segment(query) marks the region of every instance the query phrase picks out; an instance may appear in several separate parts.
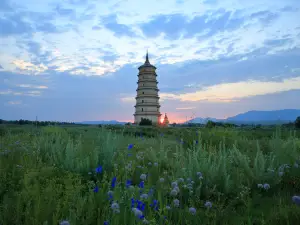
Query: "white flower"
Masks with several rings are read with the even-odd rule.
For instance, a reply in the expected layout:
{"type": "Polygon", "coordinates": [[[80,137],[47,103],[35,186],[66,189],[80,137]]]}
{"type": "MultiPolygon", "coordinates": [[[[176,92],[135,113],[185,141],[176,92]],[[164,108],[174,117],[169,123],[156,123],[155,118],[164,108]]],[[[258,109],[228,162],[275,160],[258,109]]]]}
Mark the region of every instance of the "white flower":
{"type": "Polygon", "coordinates": [[[147,176],[146,174],[141,174],[140,179],[142,180],[146,180],[147,176]]]}

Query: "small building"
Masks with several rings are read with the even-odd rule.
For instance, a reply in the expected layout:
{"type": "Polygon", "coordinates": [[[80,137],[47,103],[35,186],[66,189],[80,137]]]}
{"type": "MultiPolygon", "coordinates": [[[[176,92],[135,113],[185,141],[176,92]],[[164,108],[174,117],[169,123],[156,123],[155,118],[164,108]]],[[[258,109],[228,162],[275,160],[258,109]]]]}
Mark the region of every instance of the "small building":
{"type": "Polygon", "coordinates": [[[142,118],[145,118],[151,120],[153,124],[159,124],[161,115],[160,110],[159,98],[158,91],[159,93],[156,70],[156,67],[150,64],[148,55],[148,51],[147,51],[145,63],[138,68],[139,72],[137,76],[138,76],[138,87],[136,90],[137,94],[136,99],[134,119],[134,124],[139,124],[142,118]]]}

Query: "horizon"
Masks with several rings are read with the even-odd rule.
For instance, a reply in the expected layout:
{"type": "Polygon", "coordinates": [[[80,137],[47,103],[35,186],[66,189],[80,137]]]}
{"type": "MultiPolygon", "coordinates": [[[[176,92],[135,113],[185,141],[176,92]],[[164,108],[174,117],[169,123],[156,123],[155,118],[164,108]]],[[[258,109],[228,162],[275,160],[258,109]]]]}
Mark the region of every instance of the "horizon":
{"type": "Polygon", "coordinates": [[[300,91],[300,23],[297,19],[300,11],[300,2],[293,0],[281,1],[261,0],[241,3],[237,0],[167,1],[154,3],[131,0],[121,2],[114,0],[99,3],[95,0],[67,0],[62,3],[56,0],[47,0],[37,3],[33,0],[1,0],[0,5],[0,47],[0,75],[3,80],[0,84],[1,120],[35,120],[36,116],[43,121],[106,121],[111,120],[133,122],[133,118],[137,83],[138,67],[144,63],[148,48],[150,63],[157,67],[158,83],[162,115],[167,113],[170,123],[181,123],[194,117],[223,119],[250,111],[267,111],[289,109],[300,109],[299,101],[300,91]]]}

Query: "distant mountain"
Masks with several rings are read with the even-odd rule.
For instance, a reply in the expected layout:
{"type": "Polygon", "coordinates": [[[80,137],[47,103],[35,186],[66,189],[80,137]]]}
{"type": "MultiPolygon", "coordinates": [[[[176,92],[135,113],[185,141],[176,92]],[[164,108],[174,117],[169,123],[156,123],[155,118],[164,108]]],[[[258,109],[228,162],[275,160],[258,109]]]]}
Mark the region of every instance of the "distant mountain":
{"type": "Polygon", "coordinates": [[[195,118],[184,123],[195,123],[206,124],[209,120],[215,122],[220,122],[224,121],[224,120],[213,118],[208,117],[206,118],[196,117],[198,118],[195,118]]]}
{"type": "Polygon", "coordinates": [[[299,115],[300,117],[300,110],[296,109],[283,109],[285,110],[263,111],[249,111],[245,113],[239,114],[235,116],[231,117],[229,117],[225,120],[212,118],[201,118],[199,117],[189,121],[186,122],[188,123],[197,123],[206,124],[208,120],[210,120],[214,122],[225,122],[239,124],[272,124],[280,124],[285,123],[294,122],[299,115]]]}
{"type": "Polygon", "coordinates": [[[112,121],[88,121],[78,122],[78,124],[85,124],[96,125],[100,124],[107,125],[109,124],[114,125],[123,125],[127,123],[128,122],[121,122],[114,120],[110,120],[112,121]]]}

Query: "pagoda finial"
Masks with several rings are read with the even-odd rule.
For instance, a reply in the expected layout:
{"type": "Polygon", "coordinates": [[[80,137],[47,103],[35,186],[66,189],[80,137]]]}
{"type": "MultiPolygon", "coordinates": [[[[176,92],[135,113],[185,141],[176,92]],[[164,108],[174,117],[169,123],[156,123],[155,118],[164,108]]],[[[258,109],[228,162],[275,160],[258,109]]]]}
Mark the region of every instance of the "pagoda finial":
{"type": "Polygon", "coordinates": [[[148,50],[147,48],[146,59],[145,63],[150,63],[149,60],[148,54],[148,50]]]}

